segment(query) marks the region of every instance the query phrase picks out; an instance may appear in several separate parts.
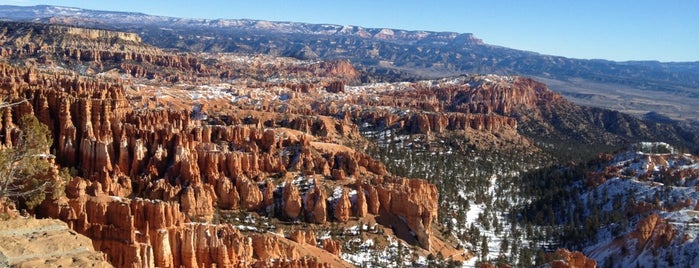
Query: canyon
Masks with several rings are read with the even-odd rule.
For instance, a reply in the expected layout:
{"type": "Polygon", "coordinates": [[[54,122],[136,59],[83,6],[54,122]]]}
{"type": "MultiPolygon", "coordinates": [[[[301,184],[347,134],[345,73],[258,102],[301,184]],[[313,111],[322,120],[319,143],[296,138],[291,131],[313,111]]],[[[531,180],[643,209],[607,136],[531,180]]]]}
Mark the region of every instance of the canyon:
{"type": "MultiPolygon", "coordinates": [[[[396,175],[400,158],[382,162],[372,151],[382,150],[381,143],[406,144],[434,155],[497,151],[523,158],[552,159],[550,147],[559,150],[594,149],[589,145],[614,146],[650,139],[662,139],[693,150],[698,136],[675,125],[644,121],[617,112],[574,105],[542,83],[526,77],[476,74],[418,81],[362,83],[365,72],[346,60],[305,60],[258,54],[172,52],[145,43],[137,34],[39,23],[0,22],[0,91],[13,106],[2,108],[0,132],[2,147],[11,147],[19,130],[18,121],[25,115],[32,115],[49,128],[53,140],[50,178],[55,192],[30,212],[37,217],[59,219],[74,231],[91,239],[94,249],[102,252],[114,267],[350,267],[363,265],[366,259],[355,261],[349,247],[359,238],[365,246],[394,258],[410,257],[413,265],[428,265],[428,258],[437,259],[442,266],[475,260],[474,247],[454,236],[445,225],[452,220],[442,213],[454,196],[443,187],[443,182],[396,175]]],[[[675,234],[671,226],[651,215],[630,237],[645,243],[667,245],[675,234]]],[[[564,261],[574,267],[595,265],[580,253],[561,251],[564,261]]]]}
{"type": "Polygon", "coordinates": [[[389,80],[393,82],[420,79],[431,79],[470,73],[487,73],[503,75],[519,75],[533,77],[578,104],[610,109],[661,122],[670,118],[697,128],[695,104],[698,100],[697,62],[673,62],[639,61],[618,62],[595,59],[575,59],[508,48],[489,43],[470,33],[441,32],[362,27],[349,25],[319,24],[242,19],[205,19],[166,17],[133,12],[115,12],[43,5],[39,6],[1,6],[0,17],[15,21],[50,23],[139,33],[144,42],[163,48],[192,52],[261,54],[325,61],[337,59],[348,59],[363,71],[362,79],[366,82],[379,82],[389,80]]]}
{"type": "MultiPolygon", "coordinates": [[[[362,140],[354,123],[328,116],[317,116],[255,108],[237,113],[233,107],[216,107],[227,102],[225,98],[202,103],[207,106],[195,112],[197,99],[181,101],[190,109],[165,109],[164,100],[144,89],[132,94],[131,82],[120,77],[95,79],[46,68],[55,60],[89,63],[99,69],[106,63],[134,61],[140,65],[153,65],[167,69],[163,73],[195,71],[198,67],[189,56],[175,56],[139,43],[138,39],[125,35],[52,26],[15,24],[7,26],[5,32],[15,40],[14,46],[3,47],[3,55],[30,64],[24,57],[58,53],[61,58],[38,62],[42,67],[1,64],[3,94],[13,102],[26,98],[18,105],[3,111],[2,129],[9,147],[17,127],[16,119],[32,113],[51,130],[54,139],[56,167],[74,167],[74,178],[64,178],[55,174],[54,179],[65,188],[65,195],[53,200],[48,199],[37,209],[36,216],[62,219],[74,230],[92,239],[95,248],[106,253],[107,259],[117,267],[198,267],[216,264],[226,266],[336,267],[351,265],[338,258],[342,245],[329,239],[316,242],[315,234],[287,236],[273,232],[243,233],[228,223],[210,224],[218,210],[253,212],[294,222],[300,219],[320,225],[353,219],[362,218],[379,215],[396,224],[403,224],[416,234],[419,246],[429,253],[435,237],[431,235],[435,219],[438,195],[435,186],[423,181],[391,176],[383,165],[360,151],[332,142],[362,140]],[[119,48],[100,46],[102,37],[128,44],[119,48]],[[22,39],[9,30],[28,33],[29,41],[18,43],[22,39]],[[367,191],[363,198],[350,202],[350,190],[355,197],[358,191],[367,191]],[[328,198],[325,192],[342,191],[341,198],[328,198]],[[224,124],[198,119],[204,117],[226,120],[224,124]],[[77,42],[38,39],[46,36],[77,42]],[[302,192],[293,184],[307,182],[302,192]],[[225,108],[228,113],[210,111],[225,108]]],[[[314,65],[335,77],[353,77],[355,71],[344,62],[314,65]]],[[[133,74],[134,79],[142,77],[126,68],[121,71],[133,74]]],[[[153,75],[151,81],[163,82],[153,75]]],[[[328,88],[338,87],[329,82],[328,88]]]]}

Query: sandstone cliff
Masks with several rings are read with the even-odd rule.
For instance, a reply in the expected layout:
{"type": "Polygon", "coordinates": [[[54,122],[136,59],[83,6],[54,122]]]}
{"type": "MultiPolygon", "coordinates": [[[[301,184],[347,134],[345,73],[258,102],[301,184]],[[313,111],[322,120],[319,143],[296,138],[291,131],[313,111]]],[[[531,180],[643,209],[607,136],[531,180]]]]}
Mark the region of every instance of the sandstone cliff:
{"type": "MultiPolygon", "coordinates": [[[[132,34],[29,24],[2,24],[5,43],[0,44],[5,59],[34,59],[19,67],[0,62],[0,90],[11,100],[28,99],[27,103],[3,110],[2,131],[10,136],[15,127],[12,121],[24,114],[34,114],[52,130],[57,164],[74,169],[74,177],[68,184],[65,197],[44,202],[39,215],[63,219],[75,230],[90,237],[116,266],[169,266],[248,265],[266,258],[290,261],[289,265],[322,265],[303,257],[296,244],[316,247],[315,237],[292,232],[293,243],[266,233],[253,236],[229,225],[209,225],[198,223],[220,220],[220,211],[242,211],[295,223],[325,224],[329,221],[340,223],[376,217],[404,225],[413,242],[432,253],[439,198],[436,186],[425,181],[392,176],[384,164],[363,152],[369,143],[360,131],[388,130],[416,136],[466,135],[477,140],[528,145],[528,139],[518,136],[516,111],[536,109],[537,105],[560,98],[538,82],[520,77],[474,76],[419,82],[357,86],[359,74],[347,61],[309,63],[263,57],[233,57],[229,55],[172,54],[143,44],[132,34]],[[88,72],[54,71],[57,66],[87,66],[101,72],[114,67],[115,76],[105,72],[96,77],[88,72]],[[51,33],[59,38],[45,38],[51,33]]],[[[321,246],[338,255],[341,251],[341,243],[325,239],[321,246]]]]}
{"type": "Polygon", "coordinates": [[[663,247],[667,247],[675,237],[675,232],[673,226],[668,223],[667,219],[660,218],[658,214],[652,214],[645,218],[638,223],[635,230],[629,234],[629,237],[637,240],[637,251],[651,250],[663,247]]]}
{"type": "Polygon", "coordinates": [[[577,251],[571,252],[565,249],[559,249],[554,252],[546,255],[545,258],[552,268],[596,268],[597,264],[595,260],[589,258],[582,253],[577,251]]]}
{"type": "MultiPolygon", "coordinates": [[[[38,213],[42,216],[63,219],[75,230],[91,238],[96,248],[106,253],[110,262],[119,267],[144,266],[193,266],[197,264],[226,263],[250,263],[254,261],[250,256],[230,253],[231,241],[244,245],[248,236],[224,226],[209,230],[189,220],[211,220],[217,208],[232,209],[260,212],[277,198],[262,190],[275,190],[271,182],[266,189],[259,179],[261,175],[293,172],[316,174],[340,181],[366,176],[377,177],[388,175],[385,166],[365,154],[343,146],[313,141],[313,136],[280,128],[263,128],[241,125],[204,125],[190,117],[187,111],[138,110],[129,105],[123,81],[100,81],[83,78],[50,75],[0,64],[0,71],[5,79],[0,88],[10,96],[26,96],[30,102],[4,111],[9,119],[32,112],[52,130],[57,141],[56,153],[58,165],[75,167],[78,175],[67,185],[65,198],[46,202],[38,213]],[[231,234],[219,240],[207,238],[204,234],[216,231],[231,234]],[[137,195],[148,199],[126,199],[137,195]],[[58,117],[51,116],[49,111],[57,111],[58,117]]],[[[284,216],[290,219],[298,218],[303,211],[310,222],[323,223],[329,220],[347,221],[362,204],[352,204],[347,196],[341,199],[331,220],[323,189],[315,188],[303,199],[295,185],[288,183],[283,190],[284,216]]],[[[267,249],[278,246],[279,241],[259,237],[246,252],[258,252],[256,256],[293,259],[301,256],[290,249],[267,249]]],[[[426,235],[435,216],[426,212],[412,215],[388,204],[386,213],[408,217],[411,228],[422,237],[426,235]]],[[[407,199],[401,191],[412,191],[406,186],[390,186],[401,182],[384,181],[398,200],[407,199]]],[[[2,130],[13,131],[12,119],[3,121],[2,130]]],[[[436,206],[436,191],[422,202],[435,202],[427,207],[436,206]]],[[[339,252],[340,244],[330,244],[334,253],[339,252]]],[[[366,202],[372,205],[377,199],[366,202]]],[[[345,135],[351,131],[335,134],[345,135]]]]}
{"type": "Polygon", "coordinates": [[[224,267],[242,267],[255,265],[270,266],[269,260],[277,260],[301,266],[295,267],[324,267],[338,264],[349,266],[335,257],[318,255],[312,260],[300,254],[307,250],[303,245],[307,239],[315,247],[313,235],[303,235],[304,239],[297,244],[271,234],[246,234],[227,224],[213,224],[189,222],[188,218],[180,209],[179,203],[153,200],[119,198],[99,193],[92,195],[85,193],[85,188],[90,188],[89,183],[80,179],[75,179],[68,187],[68,197],[44,204],[44,216],[61,219],[78,232],[91,238],[96,248],[106,253],[109,261],[118,267],[210,267],[215,264],[224,267]],[[318,260],[331,261],[324,264],[318,260]]]}

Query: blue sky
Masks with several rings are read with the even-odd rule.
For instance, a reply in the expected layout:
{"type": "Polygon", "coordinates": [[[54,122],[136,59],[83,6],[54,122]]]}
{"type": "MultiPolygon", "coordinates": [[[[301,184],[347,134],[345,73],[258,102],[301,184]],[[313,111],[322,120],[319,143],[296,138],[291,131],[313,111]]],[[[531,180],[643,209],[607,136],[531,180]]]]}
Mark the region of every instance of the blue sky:
{"type": "Polygon", "coordinates": [[[0,0],[0,4],[27,5],[46,4],[106,10],[131,11],[157,15],[194,18],[240,18],[321,23],[415,30],[470,32],[490,44],[554,55],[576,58],[592,58],[622,61],[629,60],[699,61],[699,0],[583,0],[573,1],[565,0],[513,1],[491,0],[475,1],[463,0],[459,1],[373,0],[334,1],[330,0],[289,0],[257,1],[249,0],[193,1],[171,0],[166,1],[148,0],[91,0],[69,1],[0,0]]]}

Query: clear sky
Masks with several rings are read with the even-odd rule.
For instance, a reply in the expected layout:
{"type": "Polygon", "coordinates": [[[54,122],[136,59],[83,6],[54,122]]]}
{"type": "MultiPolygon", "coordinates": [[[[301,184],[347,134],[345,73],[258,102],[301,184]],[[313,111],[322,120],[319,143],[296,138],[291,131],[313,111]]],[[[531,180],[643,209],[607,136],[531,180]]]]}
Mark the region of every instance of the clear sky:
{"type": "Polygon", "coordinates": [[[191,18],[240,18],[363,26],[368,27],[472,33],[490,44],[554,55],[576,58],[618,60],[699,61],[699,0],[510,0],[449,0],[445,1],[389,0],[270,0],[266,1],[248,0],[196,0],[192,1],[176,0],[68,0],[64,1],[16,0],[0,0],[0,4],[23,5],[46,4],[104,10],[140,12],[149,14],[191,18]]]}

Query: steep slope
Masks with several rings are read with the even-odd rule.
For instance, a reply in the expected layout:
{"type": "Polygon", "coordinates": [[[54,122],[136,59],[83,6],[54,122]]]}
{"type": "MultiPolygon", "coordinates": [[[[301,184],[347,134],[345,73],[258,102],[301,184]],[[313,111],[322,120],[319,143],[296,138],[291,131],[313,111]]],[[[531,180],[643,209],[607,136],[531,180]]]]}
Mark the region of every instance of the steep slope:
{"type": "Polygon", "coordinates": [[[602,196],[602,200],[593,201],[600,208],[600,213],[611,213],[616,210],[629,220],[601,226],[595,243],[585,248],[585,252],[600,263],[613,263],[623,266],[633,266],[637,264],[647,267],[656,265],[670,267],[682,267],[699,265],[694,253],[699,247],[696,224],[698,218],[696,201],[698,197],[696,187],[699,177],[699,160],[696,156],[676,153],[675,149],[663,143],[642,143],[628,152],[618,154],[598,172],[591,174],[585,179],[597,186],[582,195],[582,199],[593,199],[593,195],[602,196]],[[616,202],[623,204],[619,207],[616,202]]]}
{"type": "Polygon", "coordinates": [[[559,167],[547,170],[545,175],[528,175],[525,180],[532,184],[546,184],[548,190],[537,193],[535,188],[523,187],[523,191],[532,193],[530,203],[512,211],[512,215],[522,215],[512,219],[519,225],[547,230],[543,240],[537,240],[545,247],[566,247],[580,250],[599,264],[606,266],[637,267],[696,267],[697,232],[695,224],[697,220],[697,194],[696,187],[699,177],[699,158],[693,155],[680,153],[666,143],[642,142],[614,155],[604,154],[582,166],[559,167]]]}

